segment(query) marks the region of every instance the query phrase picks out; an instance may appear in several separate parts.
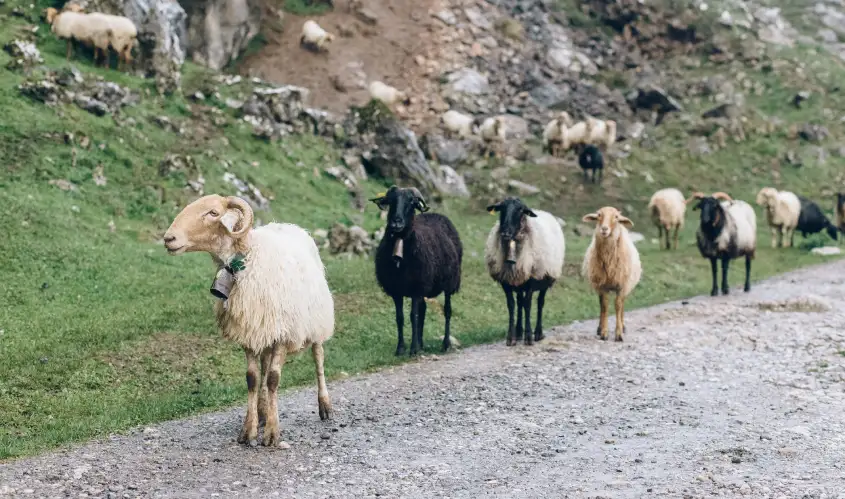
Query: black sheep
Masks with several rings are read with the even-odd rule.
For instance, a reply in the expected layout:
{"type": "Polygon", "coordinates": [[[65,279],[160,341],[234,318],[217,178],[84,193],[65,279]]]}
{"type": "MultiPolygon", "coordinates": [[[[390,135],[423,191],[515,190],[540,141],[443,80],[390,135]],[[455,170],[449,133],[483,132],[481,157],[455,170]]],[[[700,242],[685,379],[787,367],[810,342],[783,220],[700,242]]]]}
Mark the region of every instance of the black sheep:
{"type": "Polygon", "coordinates": [[[583,169],[584,179],[587,180],[587,171],[588,169],[592,170],[592,176],[591,181],[596,184],[596,172],[598,169],[599,177],[603,177],[603,168],[604,164],[602,154],[598,147],[591,144],[589,144],[583,147],[579,155],[579,166],[583,169]]]}
{"type": "Polygon", "coordinates": [[[440,214],[427,214],[428,208],[420,192],[415,188],[399,188],[393,185],[385,194],[370,200],[381,209],[388,209],[386,232],[376,251],[375,262],[376,277],[384,292],[394,299],[398,335],[397,356],[405,352],[403,304],[404,297],[411,297],[411,315],[412,335],[410,355],[415,355],[423,349],[423,333],[426,309],[425,298],[433,298],[444,292],[445,332],[443,342],[443,351],[449,350],[450,341],[451,296],[459,291],[461,278],[462,245],[457,230],[448,218],[440,214]],[[419,210],[422,214],[415,216],[415,210],[419,210]]]}
{"type": "Polygon", "coordinates": [[[845,193],[837,193],[837,199],[835,213],[835,218],[837,227],[840,232],[845,233],[845,193]]]}
{"type": "Polygon", "coordinates": [[[810,234],[814,234],[826,229],[829,236],[834,240],[838,240],[838,230],[824,214],[819,206],[814,202],[802,196],[798,196],[801,205],[801,209],[797,225],[795,230],[800,231],[803,238],[810,234]]]}

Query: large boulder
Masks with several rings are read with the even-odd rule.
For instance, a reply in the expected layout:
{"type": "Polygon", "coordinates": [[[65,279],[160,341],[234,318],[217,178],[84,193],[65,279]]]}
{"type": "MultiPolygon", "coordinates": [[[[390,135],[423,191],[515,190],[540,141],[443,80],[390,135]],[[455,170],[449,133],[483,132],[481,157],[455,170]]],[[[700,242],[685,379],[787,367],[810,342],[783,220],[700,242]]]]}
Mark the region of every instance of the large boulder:
{"type": "Polygon", "coordinates": [[[218,71],[235,59],[244,50],[255,35],[259,32],[261,17],[261,3],[256,0],[182,0],[181,4],[187,13],[188,23],[188,35],[190,42],[190,53],[193,61],[218,71]]]}

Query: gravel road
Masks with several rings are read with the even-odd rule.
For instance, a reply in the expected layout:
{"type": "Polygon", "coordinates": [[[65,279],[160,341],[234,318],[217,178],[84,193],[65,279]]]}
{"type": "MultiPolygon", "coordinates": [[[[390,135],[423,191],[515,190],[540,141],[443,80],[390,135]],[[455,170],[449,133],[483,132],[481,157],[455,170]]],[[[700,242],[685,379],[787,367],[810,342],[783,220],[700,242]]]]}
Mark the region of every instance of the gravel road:
{"type": "Polygon", "coordinates": [[[285,392],[280,402],[282,434],[290,449],[245,448],[233,442],[241,425],[242,408],[167,423],[0,467],[0,495],[36,497],[329,497],[342,498],[363,497],[712,497],[716,496],[845,498],[845,312],[845,261],[798,271],[757,284],[748,295],[735,288],[728,297],[701,297],[628,313],[627,340],[622,344],[597,340],[595,320],[552,329],[546,341],[531,347],[498,344],[467,349],[456,355],[428,357],[408,365],[332,383],[329,387],[336,410],[334,421],[321,423],[316,413],[315,388],[285,392]]]}

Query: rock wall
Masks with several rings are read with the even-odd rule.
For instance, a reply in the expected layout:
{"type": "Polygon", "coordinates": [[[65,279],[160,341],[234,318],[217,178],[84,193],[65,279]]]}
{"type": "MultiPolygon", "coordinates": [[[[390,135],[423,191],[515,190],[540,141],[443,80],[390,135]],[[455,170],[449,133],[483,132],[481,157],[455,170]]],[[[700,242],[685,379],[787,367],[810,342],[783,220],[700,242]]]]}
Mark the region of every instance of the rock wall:
{"type": "Polygon", "coordinates": [[[259,32],[261,17],[261,4],[256,0],[183,0],[181,3],[187,14],[191,56],[194,61],[213,69],[220,70],[236,58],[259,32]]]}

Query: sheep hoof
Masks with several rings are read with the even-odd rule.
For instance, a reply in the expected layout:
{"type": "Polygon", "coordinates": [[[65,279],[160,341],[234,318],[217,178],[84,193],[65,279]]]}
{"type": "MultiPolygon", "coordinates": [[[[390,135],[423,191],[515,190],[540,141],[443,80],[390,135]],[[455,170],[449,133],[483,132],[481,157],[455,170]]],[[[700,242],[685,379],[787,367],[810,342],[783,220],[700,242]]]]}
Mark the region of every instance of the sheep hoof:
{"type": "Polygon", "coordinates": [[[321,421],[325,421],[332,418],[333,409],[330,401],[328,397],[323,398],[318,396],[318,410],[321,421]]]}
{"type": "Polygon", "coordinates": [[[444,340],[442,346],[442,351],[445,352],[449,351],[451,347],[451,342],[445,339],[444,340]]]}
{"type": "Polygon", "coordinates": [[[526,334],[524,341],[524,344],[527,346],[533,346],[534,342],[531,334],[526,334]]]}
{"type": "Polygon", "coordinates": [[[512,346],[516,345],[516,339],[513,337],[509,336],[506,341],[506,345],[508,346],[512,346]]]}
{"type": "Polygon", "coordinates": [[[713,296],[718,296],[718,289],[713,289],[710,295],[713,296]]]}
{"type": "Polygon", "coordinates": [[[253,447],[257,445],[257,438],[258,434],[257,425],[253,424],[245,424],[237,441],[241,444],[245,444],[249,443],[253,447]]]}
{"type": "Polygon", "coordinates": [[[728,295],[729,293],[729,289],[727,288],[723,288],[722,290],[722,294],[724,295],[728,295]]]}
{"type": "Polygon", "coordinates": [[[623,342],[623,335],[621,334],[616,334],[615,339],[616,342],[623,342]]]}
{"type": "Polygon", "coordinates": [[[262,445],[266,447],[273,447],[277,446],[280,440],[280,433],[278,427],[277,427],[271,431],[266,430],[262,441],[262,445]]]}
{"type": "Polygon", "coordinates": [[[600,338],[602,341],[606,341],[608,340],[608,336],[606,332],[600,334],[600,338]]]}
{"type": "Polygon", "coordinates": [[[749,286],[751,285],[745,285],[744,290],[744,292],[750,292],[751,287],[749,286]]]}
{"type": "Polygon", "coordinates": [[[396,349],[395,355],[398,356],[404,355],[406,350],[405,345],[403,344],[399,344],[396,349]]]}
{"type": "Polygon", "coordinates": [[[596,334],[597,336],[601,336],[601,327],[599,327],[601,326],[597,327],[596,334]]]}
{"type": "Polygon", "coordinates": [[[515,339],[518,340],[522,340],[524,335],[522,330],[517,330],[516,333],[515,339]]]}
{"type": "Polygon", "coordinates": [[[539,342],[546,338],[542,332],[535,332],[534,339],[534,341],[539,342]]]}

